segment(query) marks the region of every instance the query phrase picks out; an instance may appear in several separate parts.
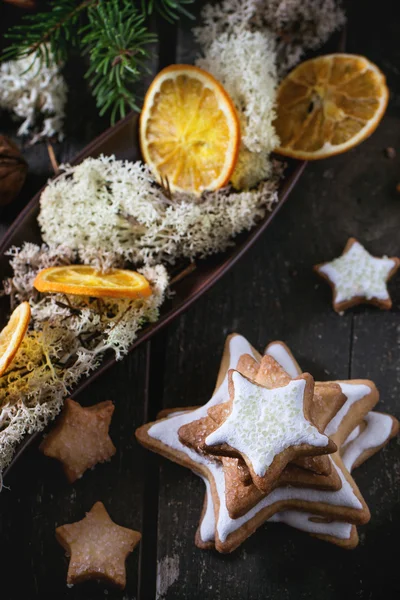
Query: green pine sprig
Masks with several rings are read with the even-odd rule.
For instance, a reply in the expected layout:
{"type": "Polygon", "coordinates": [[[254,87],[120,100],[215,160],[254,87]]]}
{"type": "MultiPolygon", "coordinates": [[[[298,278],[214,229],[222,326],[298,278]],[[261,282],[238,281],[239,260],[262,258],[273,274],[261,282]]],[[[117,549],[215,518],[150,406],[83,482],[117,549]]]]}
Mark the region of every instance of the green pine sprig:
{"type": "Polygon", "coordinates": [[[89,67],[86,74],[101,115],[109,111],[112,123],[132,109],[139,110],[137,98],[135,94],[135,85],[148,69],[146,63],[149,59],[151,48],[157,40],[157,36],[148,30],[148,17],[157,12],[169,22],[174,22],[184,15],[192,17],[185,6],[194,2],[193,0],[52,0],[47,11],[24,16],[20,24],[11,28],[6,34],[9,44],[0,58],[2,61],[37,56],[48,66],[54,61],[59,65],[68,60],[69,53],[73,47],[89,57],[89,67]]]}
{"type": "Polygon", "coordinates": [[[147,69],[146,62],[148,55],[147,46],[155,43],[157,39],[156,35],[148,32],[145,23],[145,17],[139,10],[132,6],[132,0],[121,0],[117,2],[102,1],[88,9],[88,24],[81,30],[82,38],[81,42],[84,52],[90,56],[90,66],[86,74],[92,88],[101,116],[111,109],[111,121],[114,122],[119,117],[125,116],[127,109],[139,110],[133,91],[133,85],[147,69]]]}
{"type": "Polygon", "coordinates": [[[3,53],[1,60],[3,61],[19,59],[31,55],[38,55],[48,65],[51,60],[49,49],[55,62],[60,63],[67,59],[70,47],[77,45],[81,19],[84,12],[92,5],[96,5],[98,0],[85,0],[79,3],[74,0],[54,0],[49,6],[49,11],[24,15],[21,24],[14,26],[4,36],[10,42],[3,53]]]}

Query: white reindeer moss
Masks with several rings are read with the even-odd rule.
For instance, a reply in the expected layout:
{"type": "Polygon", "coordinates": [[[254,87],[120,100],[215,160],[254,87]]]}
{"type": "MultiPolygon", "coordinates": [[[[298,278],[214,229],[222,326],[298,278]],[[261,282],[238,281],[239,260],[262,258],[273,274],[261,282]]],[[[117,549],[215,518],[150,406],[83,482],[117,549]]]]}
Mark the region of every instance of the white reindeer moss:
{"type": "Polygon", "coordinates": [[[96,159],[88,158],[76,167],[64,167],[64,172],[47,186],[42,195],[39,221],[44,241],[51,247],[65,244],[76,251],[83,262],[92,262],[93,253],[117,257],[136,263],[153,264],[162,260],[171,263],[182,257],[191,259],[196,256],[203,257],[226,248],[237,234],[252,227],[277,200],[277,177],[261,183],[254,190],[239,192],[224,190],[204,194],[200,199],[184,194],[176,194],[172,201],[165,197],[161,188],[156,185],[148,168],[140,162],[119,161],[112,157],[102,156],[96,159]]]}
{"type": "Polygon", "coordinates": [[[63,135],[62,131],[64,116],[64,111],[67,98],[67,87],[57,65],[53,64],[47,66],[41,62],[40,58],[28,56],[17,60],[1,63],[0,68],[0,108],[12,112],[17,119],[23,121],[18,130],[20,136],[32,135],[32,143],[54,136],[62,139],[63,135]]]}
{"type": "Polygon", "coordinates": [[[237,26],[231,31],[222,33],[203,48],[204,56],[198,59],[196,64],[214,75],[224,86],[235,104],[241,122],[241,145],[238,162],[232,178],[233,186],[238,189],[248,189],[252,188],[271,175],[272,169],[270,154],[279,143],[273,124],[275,117],[275,102],[277,83],[275,39],[269,32],[249,31],[237,26]]]}
{"type": "Polygon", "coordinates": [[[157,321],[159,308],[163,301],[169,278],[163,266],[146,267],[140,270],[151,283],[153,294],[146,299],[138,300],[104,298],[98,299],[60,294],[38,294],[33,287],[33,281],[38,271],[49,266],[74,263],[75,253],[64,246],[50,250],[45,246],[41,247],[28,243],[20,249],[12,248],[10,252],[14,275],[5,282],[5,292],[10,295],[13,303],[29,300],[31,307],[33,328],[28,331],[15,358],[6,372],[0,379],[0,471],[10,462],[15,448],[25,435],[42,429],[59,411],[68,392],[80,379],[98,367],[105,352],[112,351],[118,360],[123,357],[136,337],[138,331],[145,322],[157,321]]]}

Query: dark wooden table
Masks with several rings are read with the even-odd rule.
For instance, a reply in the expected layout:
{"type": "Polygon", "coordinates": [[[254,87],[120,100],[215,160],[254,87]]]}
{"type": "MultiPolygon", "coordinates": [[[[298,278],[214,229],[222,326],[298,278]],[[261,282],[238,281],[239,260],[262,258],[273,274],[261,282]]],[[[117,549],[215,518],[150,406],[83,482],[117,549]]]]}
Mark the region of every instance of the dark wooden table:
{"type": "MultiPolygon", "coordinates": [[[[68,485],[57,463],[42,456],[33,444],[10,473],[0,497],[0,598],[6,600],[78,600],[163,598],[177,600],[189,598],[216,599],[268,598],[280,600],[319,599],[323,600],[399,598],[400,582],[397,544],[400,533],[400,444],[395,441],[356,472],[356,480],[372,511],[371,523],[360,529],[361,544],[355,551],[345,551],[282,525],[265,525],[233,555],[225,556],[195,548],[194,537],[203,501],[204,485],[195,475],[141,448],[134,439],[134,428],[153,418],[160,408],[200,404],[207,400],[213,388],[225,336],[232,331],[240,332],[261,350],[269,340],[282,339],[290,345],[301,365],[319,379],[362,377],[374,379],[381,392],[380,410],[400,416],[400,276],[390,284],[395,306],[389,313],[366,307],[352,310],[341,317],[332,312],[330,289],[314,277],[311,265],[338,255],[351,234],[359,238],[373,254],[400,255],[400,197],[395,188],[400,179],[400,10],[390,1],[354,0],[348,3],[348,51],[363,54],[376,62],[386,73],[392,95],[387,114],[373,137],[348,154],[308,166],[303,178],[268,231],[232,271],[166,331],[116,365],[76,399],[87,405],[111,398],[117,407],[110,432],[119,452],[112,461],[89,472],[74,485],[68,485]],[[127,561],[128,585],[121,593],[96,584],[65,587],[67,561],[53,534],[55,526],[80,519],[96,500],[102,500],[117,523],[142,531],[144,540],[127,561]],[[397,149],[398,157],[388,160],[384,151],[388,146],[397,149]]],[[[78,60],[66,72],[71,87],[65,141],[55,146],[58,159],[66,162],[108,124],[98,117],[82,80],[82,66],[78,60]]],[[[44,143],[24,150],[31,172],[20,199],[0,215],[3,229],[52,172],[44,143]]],[[[194,50],[186,23],[177,31],[172,27],[163,27],[157,69],[167,63],[192,61],[194,50]]],[[[0,4],[0,29],[15,16],[15,11],[0,4]]],[[[16,131],[10,121],[2,114],[0,124],[1,132],[16,131]]]]}

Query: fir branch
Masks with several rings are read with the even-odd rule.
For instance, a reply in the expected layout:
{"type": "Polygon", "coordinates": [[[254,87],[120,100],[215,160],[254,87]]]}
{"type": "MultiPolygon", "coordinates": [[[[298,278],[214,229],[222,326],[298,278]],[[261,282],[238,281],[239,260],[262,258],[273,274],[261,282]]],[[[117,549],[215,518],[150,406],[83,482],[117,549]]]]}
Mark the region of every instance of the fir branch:
{"type": "Polygon", "coordinates": [[[142,0],[142,9],[144,14],[150,15],[157,11],[163,18],[170,22],[178,21],[182,15],[194,20],[194,16],[185,8],[185,5],[192,4],[195,0],[142,0]]]}
{"type": "Polygon", "coordinates": [[[127,108],[139,110],[133,94],[132,85],[138,81],[147,68],[145,60],[148,56],[147,46],[156,42],[157,38],[154,34],[149,33],[145,25],[145,17],[139,10],[134,7],[131,0],[99,0],[95,7],[90,7],[88,11],[88,25],[81,30],[83,51],[90,56],[90,67],[86,74],[92,88],[101,116],[111,108],[111,121],[115,122],[117,118],[125,116],[127,108]]]}
{"type": "Polygon", "coordinates": [[[67,60],[71,47],[76,47],[83,53],[89,55],[90,65],[86,75],[89,81],[101,116],[110,111],[112,124],[118,118],[123,117],[129,109],[139,110],[134,93],[134,85],[147,70],[148,46],[157,41],[157,36],[149,32],[146,25],[146,19],[155,11],[172,23],[182,15],[193,17],[184,7],[195,0],[51,0],[48,11],[24,16],[20,25],[12,27],[6,35],[10,43],[0,60],[20,59],[31,55],[33,59],[39,57],[48,67],[55,63],[59,65],[67,60]]]}
{"type": "Polygon", "coordinates": [[[50,56],[50,50],[54,61],[58,63],[65,61],[68,55],[69,47],[77,44],[78,39],[76,35],[79,25],[81,14],[90,6],[95,4],[99,0],[85,0],[79,4],[74,0],[56,0],[50,4],[50,11],[24,15],[21,24],[13,27],[5,34],[5,38],[9,40],[10,44],[3,53],[2,60],[9,60],[22,58],[30,55],[40,57],[48,67],[51,61],[50,56]]]}

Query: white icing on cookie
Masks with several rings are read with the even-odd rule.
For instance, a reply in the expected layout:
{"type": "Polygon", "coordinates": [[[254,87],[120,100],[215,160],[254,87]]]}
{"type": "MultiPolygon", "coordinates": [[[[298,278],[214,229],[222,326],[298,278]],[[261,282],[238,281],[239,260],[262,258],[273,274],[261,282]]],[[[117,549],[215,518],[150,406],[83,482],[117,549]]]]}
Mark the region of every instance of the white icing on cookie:
{"type": "MultiPolygon", "coordinates": [[[[214,405],[229,401],[228,380],[227,373],[223,381],[211,398],[208,403],[193,411],[185,412],[177,416],[174,414],[168,418],[155,423],[148,431],[149,436],[160,441],[164,444],[187,455],[191,459],[195,462],[207,466],[211,462],[180,442],[178,435],[178,431],[181,426],[207,416],[208,408],[214,405]]],[[[250,344],[243,336],[235,335],[230,339],[229,346],[229,369],[233,369],[237,367],[238,361],[243,354],[249,354],[255,358],[250,344]]]]}
{"type": "Polygon", "coordinates": [[[285,345],[281,342],[277,341],[270,344],[266,349],[265,354],[270,356],[276,360],[280,365],[291,377],[295,378],[302,373],[298,365],[289,352],[285,345]]]}
{"type": "Polygon", "coordinates": [[[193,410],[181,410],[177,411],[174,411],[170,413],[166,416],[166,418],[170,418],[178,416],[185,414],[193,413],[193,410]]]}
{"type": "Polygon", "coordinates": [[[214,542],[215,538],[215,525],[214,506],[210,483],[207,478],[201,477],[205,483],[206,489],[206,505],[204,513],[201,520],[200,527],[200,537],[203,542],[214,542]]]}
{"type": "Polygon", "coordinates": [[[364,452],[378,447],[384,444],[389,438],[391,433],[393,421],[389,416],[380,413],[370,412],[365,418],[366,426],[364,430],[354,439],[349,442],[346,439],[346,447],[342,457],[343,463],[350,472],[355,462],[364,452]]]}
{"type": "Polygon", "coordinates": [[[338,258],[320,267],[319,271],[328,277],[335,287],[335,302],[338,303],[350,300],[355,297],[360,296],[370,300],[374,298],[382,301],[389,299],[389,295],[386,283],[390,272],[396,264],[394,260],[390,259],[386,256],[379,258],[374,257],[358,242],[354,242],[348,251],[338,258]]]}
{"type": "Polygon", "coordinates": [[[250,381],[235,370],[232,375],[232,381],[234,389],[232,410],[222,425],[206,438],[206,444],[210,446],[226,443],[244,455],[251,461],[254,471],[258,476],[263,477],[277,455],[281,453],[290,447],[305,444],[316,447],[325,447],[329,441],[327,437],[319,432],[304,416],[304,395],[307,382],[303,379],[293,380],[285,386],[272,389],[262,387],[250,381]]]}
{"type": "Polygon", "coordinates": [[[343,419],[350,409],[353,404],[371,392],[371,388],[365,384],[342,382],[337,381],[340,387],[342,392],[347,398],[341,409],[337,413],[329,423],[325,429],[326,435],[331,436],[337,432],[343,419]]]}
{"type": "MultiPolygon", "coordinates": [[[[366,428],[361,432],[360,426],[356,427],[346,440],[342,459],[349,472],[358,458],[367,450],[379,447],[389,439],[392,428],[392,420],[388,415],[372,412],[365,417],[366,428]]],[[[323,535],[330,535],[342,539],[349,539],[352,525],[346,523],[334,521],[330,523],[315,523],[308,520],[315,515],[294,510],[283,511],[272,516],[268,521],[275,522],[282,522],[301,530],[311,533],[317,533],[323,535]]],[[[214,541],[215,521],[210,483],[206,479],[207,509],[203,517],[200,528],[200,534],[203,541],[214,541]]],[[[220,502],[221,502],[220,490],[218,491],[220,502]]]]}
{"type": "Polygon", "coordinates": [[[357,425],[349,435],[346,439],[344,443],[342,445],[340,451],[342,456],[346,448],[353,440],[357,438],[361,431],[361,429],[360,425],[357,425]]]}

